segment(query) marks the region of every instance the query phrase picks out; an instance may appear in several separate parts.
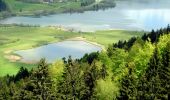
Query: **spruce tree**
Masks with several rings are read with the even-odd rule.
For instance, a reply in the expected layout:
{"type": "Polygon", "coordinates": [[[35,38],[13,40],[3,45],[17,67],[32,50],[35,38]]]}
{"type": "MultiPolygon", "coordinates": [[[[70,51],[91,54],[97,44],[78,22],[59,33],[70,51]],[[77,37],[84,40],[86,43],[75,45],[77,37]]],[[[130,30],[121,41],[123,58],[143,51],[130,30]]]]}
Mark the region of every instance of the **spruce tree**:
{"type": "Polygon", "coordinates": [[[38,65],[38,66],[37,70],[33,70],[33,71],[25,86],[24,86],[22,91],[20,92],[24,94],[20,96],[22,98],[24,96],[28,98],[26,99],[30,99],[45,100],[50,100],[51,98],[51,86],[52,82],[50,77],[49,74],[48,69],[48,65],[45,60],[46,59],[41,59],[38,65]]]}
{"type": "Polygon", "coordinates": [[[106,79],[104,78],[108,75],[106,65],[103,64],[102,66],[102,70],[101,68],[100,72],[102,79],[106,79]]]}
{"type": "Polygon", "coordinates": [[[5,77],[1,79],[0,80],[0,100],[8,100],[12,98],[9,96],[9,87],[7,85],[5,79],[6,81],[6,77],[5,77]]]}
{"type": "Polygon", "coordinates": [[[141,78],[140,79],[138,85],[138,98],[143,99],[149,99],[153,100],[154,99],[158,99],[160,98],[159,94],[161,83],[159,75],[159,73],[158,73],[161,66],[161,62],[160,57],[159,55],[157,45],[155,49],[155,50],[151,59],[150,60],[149,65],[148,63],[148,67],[141,78]]]}
{"type": "Polygon", "coordinates": [[[170,25],[168,23],[167,30],[167,34],[169,34],[170,30],[170,25]]]}
{"type": "Polygon", "coordinates": [[[127,65],[128,69],[129,67],[128,74],[121,80],[120,95],[117,99],[120,100],[128,100],[131,99],[129,100],[134,99],[136,98],[137,89],[136,91],[136,85],[137,83],[136,78],[134,73],[135,69],[133,65],[133,68],[132,65],[127,65]]]}
{"type": "Polygon", "coordinates": [[[85,92],[85,86],[83,80],[82,73],[80,72],[82,72],[80,68],[82,67],[78,64],[78,62],[77,61],[73,61],[71,58],[70,56],[65,66],[64,72],[62,77],[63,79],[59,82],[57,90],[58,90],[57,93],[58,93],[57,96],[58,94],[57,98],[59,98],[63,100],[81,100],[83,96],[82,96],[85,92]]]}
{"type": "Polygon", "coordinates": [[[83,96],[84,99],[87,100],[96,99],[94,89],[95,89],[97,80],[100,78],[100,70],[98,70],[96,65],[96,61],[92,61],[94,62],[89,66],[87,66],[86,70],[84,72],[84,80],[86,88],[86,92],[83,96]]]}
{"type": "Polygon", "coordinates": [[[168,42],[166,47],[162,55],[162,65],[159,71],[159,74],[161,82],[161,88],[160,93],[161,99],[168,99],[168,94],[170,97],[170,42],[168,42]]]}
{"type": "Polygon", "coordinates": [[[33,73],[32,80],[36,87],[34,90],[33,90],[36,95],[36,98],[40,98],[44,100],[46,100],[50,98],[51,90],[50,92],[52,81],[51,83],[51,78],[50,78],[48,69],[48,65],[45,60],[46,59],[41,59],[38,65],[38,70],[37,70],[33,73]]]}

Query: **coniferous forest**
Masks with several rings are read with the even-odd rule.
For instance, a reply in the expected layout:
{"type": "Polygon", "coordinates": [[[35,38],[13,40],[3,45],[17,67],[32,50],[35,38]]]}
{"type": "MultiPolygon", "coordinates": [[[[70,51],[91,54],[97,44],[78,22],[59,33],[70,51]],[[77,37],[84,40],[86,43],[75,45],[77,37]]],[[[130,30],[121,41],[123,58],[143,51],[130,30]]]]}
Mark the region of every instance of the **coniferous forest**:
{"type": "Polygon", "coordinates": [[[80,59],[74,59],[70,56],[68,59],[64,58],[60,61],[58,61],[52,64],[48,64],[45,59],[41,59],[37,67],[31,70],[26,69],[26,66],[22,66],[17,74],[12,76],[8,75],[0,78],[0,100],[116,100],[158,100],[168,100],[170,97],[170,33],[170,27],[169,24],[167,28],[160,29],[156,31],[154,30],[149,33],[145,33],[142,37],[133,37],[127,41],[119,41],[108,46],[107,51],[105,52],[96,52],[89,54],[84,55],[84,57],[80,59]]]}

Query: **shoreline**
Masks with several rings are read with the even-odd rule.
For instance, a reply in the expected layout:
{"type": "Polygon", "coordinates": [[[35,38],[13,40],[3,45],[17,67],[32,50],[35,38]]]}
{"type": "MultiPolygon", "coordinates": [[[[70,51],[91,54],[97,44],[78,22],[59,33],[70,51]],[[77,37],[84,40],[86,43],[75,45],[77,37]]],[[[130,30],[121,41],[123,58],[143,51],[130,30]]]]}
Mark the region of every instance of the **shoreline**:
{"type": "MultiPolygon", "coordinates": [[[[35,64],[38,62],[31,62],[27,61],[29,62],[25,61],[23,63],[22,58],[23,60],[22,56],[16,54],[13,52],[17,50],[6,50],[8,51],[4,51],[4,58],[10,61],[11,62],[17,62],[27,64],[35,64]]],[[[97,46],[101,48],[101,50],[105,52],[106,50],[104,46],[95,42],[91,41],[89,41],[85,38],[79,36],[79,37],[68,38],[68,39],[63,40],[55,42],[56,41],[52,42],[49,42],[47,45],[51,43],[57,43],[65,41],[83,41],[87,43],[89,43],[93,45],[97,46]]],[[[37,47],[33,47],[31,47],[33,48],[29,48],[32,49],[37,47]]],[[[19,49],[22,50],[27,50],[25,49],[19,49]]],[[[41,45],[44,46],[46,45],[41,45]]],[[[38,47],[40,46],[36,46],[38,47]]]]}
{"type": "Polygon", "coordinates": [[[60,12],[55,12],[51,13],[53,12],[51,11],[45,13],[43,12],[38,14],[34,14],[37,12],[34,12],[26,14],[20,14],[14,13],[16,14],[10,14],[10,16],[3,15],[5,16],[2,15],[0,18],[0,20],[3,20],[7,18],[14,17],[31,17],[35,18],[33,17],[38,18],[45,16],[55,15],[62,14],[77,14],[75,13],[79,14],[83,13],[87,11],[100,11],[115,8],[113,7],[108,7],[110,8],[101,9],[103,8],[96,10],[91,9],[87,10],[80,10],[84,8],[81,8],[70,12],[69,10],[65,10],[60,12]]]}
{"type": "Polygon", "coordinates": [[[83,41],[89,43],[93,45],[95,45],[101,48],[103,50],[101,51],[106,51],[106,48],[102,45],[96,42],[90,41],[85,38],[84,38],[80,36],[81,37],[76,37],[64,40],[64,41],[68,40],[66,41],[83,41]]]}

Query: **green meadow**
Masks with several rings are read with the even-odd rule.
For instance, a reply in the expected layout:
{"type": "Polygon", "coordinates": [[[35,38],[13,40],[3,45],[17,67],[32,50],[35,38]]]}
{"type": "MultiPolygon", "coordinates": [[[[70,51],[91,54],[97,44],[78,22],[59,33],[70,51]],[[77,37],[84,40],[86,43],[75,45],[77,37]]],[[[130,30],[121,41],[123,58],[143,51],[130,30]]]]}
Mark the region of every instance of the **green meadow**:
{"type": "Polygon", "coordinates": [[[105,46],[106,47],[108,47],[108,44],[111,44],[119,41],[120,40],[127,40],[134,36],[137,36],[135,37],[143,35],[144,32],[136,31],[119,30],[107,30],[105,31],[97,31],[93,33],[87,33],[83,34],[83,38],[84,37],[88,40],[90,41],[97,42],[97,43],[105,46]]]}
{"type": "Polygon", "coordinates": [[[53,3],[50,4],[46,3],[29,3],[13,0],[7,0],[6,2],[9,6],[10,9],[14,14],[19,15],[30,15],[43,14],[41,13],[45,14],[54,13],[58,13],[66,11],[70,9],[76,9],[80,8],[80,2],[69,2],[53,3]]]}
{"type": "MultiPolygon", "coordinates": [[[[53,14],[60,13],[70,12],[68,13],[77,12],[83,12],[89,10],[95,10],[113,7],[115,7],[115,3],[111,0],[107,0],[107,2],[101,2],[104,0],[100,0],[100,2],[90,2],[91,0],[87,1],[71,0],[65,1],[53,0],[55,1],[51,3],[45,2],[27,2],[23,0],[5,0],[6,5],[7,3],[8,11],[6,12],[2,12],[4,13],[0,14],[0,17],[8,17],[12,15],[21,16],[37,16],[53,14]],[[84,2],[86,2],[86,5],[84,6],[82,6],[83,1],[84,2]],[[93,6],[97,5],[98,7],[96,8],[93,6]]],[[[92,0],[93,1],[95,0],[92,0]]]]}
{"type": "MultiPolygon", "coordinates": [[[[45,28],[37,27],[29,27],[11,26],[5,26],[7,27],[1,26],[0,29],[0,66],[0,76],[3,76],[7,74],[16,74],[20,67],[25,65],[25,64],[13,62],[11,62],[3,57],[6,55],[9,55],[12,54],[12,51],[24,49],[27,49],[35,47],[42,45],[44,45],[51,42],[57,42],[63,40],[67,38],[74,37],[78,36],[78,33],[68,32],[62,31],[62,30],[51,27],[43,27],[45,28]],[[8,53],[6,54],[6,52],[9,52],[9,54],[8,53]]],[[[35,66],[33,65],[28,65],[27,63],[26,67],[27,65],[29,69],[35,66]]]]}
{"type": "Polygon", "coordinates": [[[99,31],[92,33],[89,32],[83,33],[74,32],[66,31],[63,30],[55,27],[43,27],[23,26],[14,26],[16,25],[5,26],[1,25],[3,26],[0,26],[0,69],[0,76],[3,76],[7,74],[13,75],[11,74],[16,74],[19,69],[21,66],[25,66],[29,69],[33,68],[36,65],[32,64],[26,64],[18,62],[12,62],[5,58],[5,56],[13,55],[13,51],[19,50],[28,49],[48,44],[54,42],[62,41],[67,39],[77,37],[81,37],[79,36],[86,38],[86,40],[90,41],[95,42],[104,46],[105,48],[106,46],[107,48],[108,44],[113,44],[111,43],[116,42],[119,40],[126,40],[133,36],[138,36],[142,35],[142,32],[127,31],[121,30],[100,31],[99,31]]]}

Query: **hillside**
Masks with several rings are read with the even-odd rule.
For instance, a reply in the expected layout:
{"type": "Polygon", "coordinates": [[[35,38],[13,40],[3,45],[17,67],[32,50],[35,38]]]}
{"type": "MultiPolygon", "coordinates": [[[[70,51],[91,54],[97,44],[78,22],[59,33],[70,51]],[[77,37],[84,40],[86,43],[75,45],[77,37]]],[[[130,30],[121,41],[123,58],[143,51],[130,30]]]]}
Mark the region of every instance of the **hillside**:
{"type": "Polygon", "coordinates": [[[91,0],[5,0],[2,4],[6,6],[0,6],[4,8],[0,10],[5,10],[4,7],[8,6],[9,10],[9,11],[2,14],[0,14],[0,18],[3,18],[8,17],[12,15],[13,16],[37,16],[53,14],[60,13],[67,13],[82,12],[90,10],[94,10],[105,9],[113,7],[115,7],[115,2],[111,0],[103,0],[99,1],[91,0]],[[8,14],[9,13],[11,14],[8,14]]]}
{"type": "Polygon", "coordinates": [[[169,85],[170,83],[170,39],[170,27],[162,29],[145,34],[141,37],[133,37],[127,41],[120,41],[117,43],[113,43],[113,45],[108,46],[107,52],[96,52],[89,54],[84,55],[82,59],[73,60],[70,56],[67,61],[64,57],[62,61],[58,61],[50,65],[46,63],[45,59],[43,59],[39,62],[38,67],[29,71],[25,68],[21,67],[20,71],[14,76],[8,76],[0,78],[0,99],[36,99],[51,100],[55,99],[70,100],[111,100],[115,99],[122,100],[136,99],[149,100],[153,100],[157,99],[168,100],[170,91],[169,85]]]}

